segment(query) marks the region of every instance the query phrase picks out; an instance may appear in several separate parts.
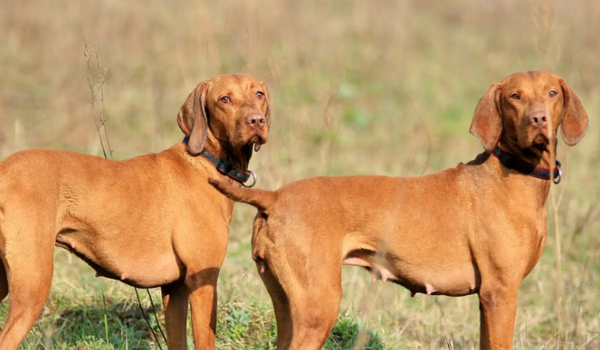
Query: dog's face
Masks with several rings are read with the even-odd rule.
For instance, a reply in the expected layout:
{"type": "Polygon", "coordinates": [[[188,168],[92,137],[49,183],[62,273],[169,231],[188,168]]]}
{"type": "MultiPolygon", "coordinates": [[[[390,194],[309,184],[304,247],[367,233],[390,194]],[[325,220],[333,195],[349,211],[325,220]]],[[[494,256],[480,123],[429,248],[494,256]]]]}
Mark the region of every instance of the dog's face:
{"type": "Polygon", "coordinates": [[[563,79],[551,74],[543,72],[524,72],[511,75],[499,83],[495,83],[479,102],[471,126],[471,133],[478,137],[488,152],[493,151],[501,137],[525,150],[536,148],[542,151],[546,150],[554,139],[560,125],[564,141],[569,145],[575,145],[583,136],[588,123],[588,117],[578,98],[563,79]]]}
{"type": "Polygon", "coordinates": [[[564,99],[561,85],[558,77],[548,74],[521,74],[508,77],[503,83],[500,92],[500,100],[499,104],[502,115],[504,131],[509,135],[514,135],[521,149],[528,149],[534,145],[544,147],[549,144],[549,140],[553,139],[556,134],[563,113],[564,99]]]}
{"type": "Polygon", "coordinates": [[[189,96],[178,114],[178,123],[184,134],[189,137],[187,150],[193,154],[199,154],[204,147],[207,132],[211,132],[215,138],[237,150],[254,145],[256,151],[267,141],[271,120],[269,110],[269,95],[265,84],[251,76],[240,74],[218,76],[208,81],[201,82],[189,96]]]}

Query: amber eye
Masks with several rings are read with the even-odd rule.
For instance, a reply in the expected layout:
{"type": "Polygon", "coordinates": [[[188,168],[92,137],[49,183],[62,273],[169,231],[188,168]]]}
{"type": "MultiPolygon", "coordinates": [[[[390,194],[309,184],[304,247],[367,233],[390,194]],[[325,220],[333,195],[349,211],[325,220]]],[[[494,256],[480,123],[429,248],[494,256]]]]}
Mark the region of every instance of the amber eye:
{"type": "Polygon", "coordinates": [[[550,98],[551,97],[554,97],[558,94],[557,91],[553,90],[552,89],[549,93],[550,98]]]}
{"type": "Polygon", "coordinates": [[[513,93],[510,97],[513,99],[518,100],[520,100],[520,95],[517,93],[513,93]]]}
{"type": "Polygon", "coordinates": [[[231,103],[231,99],[227,96],[224,96],[220,98],[220,102],[227,104],[227,103],[231,103]]]}
{"type": "Polygon", "coordinates": [[[257,91],[256,93],[256,97],[259,99],[263,99],[265,95],[262,91],[257,91]]]}

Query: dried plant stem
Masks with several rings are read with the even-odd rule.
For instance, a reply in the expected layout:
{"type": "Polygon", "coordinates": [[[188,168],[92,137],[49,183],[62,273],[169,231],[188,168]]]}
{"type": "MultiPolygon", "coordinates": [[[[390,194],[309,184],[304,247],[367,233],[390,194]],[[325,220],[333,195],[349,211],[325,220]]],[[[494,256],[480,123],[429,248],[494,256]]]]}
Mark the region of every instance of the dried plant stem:
{"type": "Polygon", "coordinates": [[[106,130],[106,123],[108,115],[108,110],[105,104],[103,87],[107,80],[108,76],[108,68],[102,68],[99,57],[100,49],[88,46],[88,44],[84,39],[84,55],[86,59],[87,71],[88,72],[87,79],[88,86],[91,94],[90,103],[93,112],[93,116],[98,135],[100,139],[100,144],[105,158],[113,159],[113,153],[106,130]]]}
{"type": "Polygon", "coordinates": [[[334,127],[333,124],[333,118],[331,110],[332,105],[336,94],[332,92],[327,98],[324,107],[323,111],[323,115],[325,123],[325,129],[327,132],[326,139],[323,150],[324,150],[325,154],[326,173],[330,176],[332,159],[333,148],[332,131],[334,127]]]}
{"type": "MultiPolygon", "coordinates": [[[[562,328],[563,323],[562,320],[562,316],[561,303],[563,283],[562,268],[562,256],[561,249],[560,230],[558,212],[560,201],[556,196],[555,186],[551,184],[551,190],[550,188],[551,196],[552,210],[553,214],[555,231],[555,246],[556,268],[557,273],[556,290],[556,300],[555,304],[559,335],[562,328]]],[[[552,153],[551,159],[554,160],[556,156],[552,153]]]]}
{"type": "MultiPolygon", "coordinates": [[[[562,272],[562,250],[560,225],[558,212],[564,193],[565,188],[564,186],[558,195],[553,181],[550,185],[551,208],[552,210],[555,236],[555,247],[556,269],[557,274],[556,283],[556,294],[555,307],[558,329],[558,334],[557,336],[560,344],[561,332],[563,328],[562,307],[562,299],[564,282],[562,272]]],[[[556,158],[555,147],[550,147],[550,164],[552,165],[556,164],[556,158]]],[[[554,172],[555,171],[551,170],[551,181],[552,181],[554,172]]],[[[549,168],[554,169],[554,165],[549,168]]],[[[556,139],[556,135],[554,135],[554,139],[556,139]]]]}
{"type": "MultiPolygon", "coordinates": [[[[107,80],[108,76],[108,69],[101,66],[99,55],[100,51],[99,47],[95,48],[89,46],[84,39],[84,56],[86,57],[87,73],[87,82],[91,92],[90,104],[92,108],[94,120],[103,153],[105,158],[113,159],[113,151],[110,145],[106,127],[106,123],[108,115],[108,110],[105,104],[103,87],[107,80]]],[[[162,350],[161,343],[144,312],[139,295],[138,289],[134,288],[142,315],[155,340],[160,350],[162,350]]],[[[106,318],[106,308],[104,300],[104,294],[102,294],[104,305],[104,318],[107,344],[108,342],[108,326],[106,318]]],[[[158,323],[158,318],[154,304],[149,289],[146,289],[155,317],[158,323]]],[[[158,326],[163,338],[166,343],[166,337],[160,325],[158,326]]]]}
{"type": "MultiPolygon", "coordinates": [[[[556,22],[556,11],[552,8],[547,0],[542,0],[537,4],[532,3],[532,19],[535,27],[534,40],[538,53],[542,56],[544,64],[544,69],[553,71],[560,58],[560,54],[552,55],[552,36],[556,22]]],[[[555,310],[557,322],[557,341],[559,347],[561,342],[561,333],[563,328],[562,305],[562,298],[564,282],[562,272],[562,256],[560,226],[558,213],[560,204],[564,190],[557,196],[553,181],[550,186],[551,209],[552,209],[555,236],[556,280],[556,289],[555,310]]],[[[556,150],[552,141],[556,141],[556,135],[553,135],[553,140],[551,140],[550,153],[550,168],[554,170],[554,165],[556,162],[556,150]]],[[[554,131],[554,125],[549,124],[547,127],[554,131]]],[[[551,181],[553,178],[553,170],[551,172],[551,181]]]]}

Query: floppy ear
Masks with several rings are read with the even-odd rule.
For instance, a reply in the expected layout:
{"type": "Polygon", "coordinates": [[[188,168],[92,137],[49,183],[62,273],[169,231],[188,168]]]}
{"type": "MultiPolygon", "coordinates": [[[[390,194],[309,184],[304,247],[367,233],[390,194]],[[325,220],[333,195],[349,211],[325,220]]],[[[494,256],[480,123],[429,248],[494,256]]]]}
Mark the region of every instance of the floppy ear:
{"type": "Polygon", "coordinates": [[[185,102],[180,109],[177,118],[178,124],[183,133],[187,136],[188,140],[186,148],[190,154],[195,155],[199,154],[203,150],[206,140],[208,127],[205,104],[205,100],[209,85],[209,82],[203,81],[192,91],[185,102]]]}
{"type": "Polygon", "coordinates": [[[499,83],[494,83],[485,95],[480,99],[476,108],[470,128],[470,133],[478,138],[487,152],[490,153],[494,150],[498,143],[502,132],[502,118],[500,110],[500,101],[501,88],[499,83]]]}
{"type": "Polygon", "coordinates": [[[564,99],[564,103],[563,116],[561,124],[561,133],[564,141],[567,145],[572,146],[578,143],[583,137],[588,124],[588,116],[579,99],[576,95],[563,79],[560,79],[560,83],[563,91],[564,99]]]}
{"type": "Polygon", "coordinates": [[[267,110],[265,114],[265,117],[267,124],[268,129],[270,129],[271,122],[270,107],[270,99],[268,90],[266,84],[262,83],[264,90],[265,95],[267,99],[267,110]]]}

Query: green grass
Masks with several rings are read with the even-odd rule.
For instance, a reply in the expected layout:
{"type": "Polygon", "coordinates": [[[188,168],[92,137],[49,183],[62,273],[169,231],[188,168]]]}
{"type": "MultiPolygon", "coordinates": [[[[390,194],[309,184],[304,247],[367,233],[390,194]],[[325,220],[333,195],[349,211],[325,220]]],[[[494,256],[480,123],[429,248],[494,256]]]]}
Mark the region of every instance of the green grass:
{"type": "MultiPolygon", "coordinates": [[[[251,161],[251,169],[259,173],[259,188],[272,189],[309,176],[374,174],[410,176],[433,172],[473,159],[483,148],[467,131],[476,103],[492,83],[516,71],[535,69],[550,70],[564,77],[582,101],[591,119],[587,135],[577,147],[558,146],[566,178],[556,189],[562,196],[558,212],[562,255],[563,290],[561,297],[563,328],[558,327],[556,309],[557,277],[553,216],[549,205],[547,246],[540,261],[520,289],[515,341],[515,349],[597,349],[600,345],[600,206],[600,143],[600,86],[599,1],[583,0],[575,3],[550,0],[479,2],[474,0],[377,2],[369,1],[222,1],[70,2],[63,0],[48,2],[6,0],[0,8],[0,158],[25,148],[65,149],[100,155],[87,86],[83,39],[100,52],[102,66],[110,69],[104,97],[108,108],[108,132],[116,159],[165,149],[183,138],[174,120],[181,104],[199,81],[221,73],[246,72],[266,81],[271,92],[273,124],[269,141],[251,161]]],[[[345,266],[340,317],[327,346],[332,349],[348,349],[356,341],[375,349],[478,349],[478,298],[410,297],[409,292],[393,284],[371,284],[368,272],[345,266]]],[[[94,278],[94,271],[63,251],[57,251],[52,292],[41,316],[21,349],[147,349],[156,347],[138,309],[134,290],[118,282],[94,278]]],[[[219,282],[218,341],[219,349],[272,349],[276,332],[271,302],[250,258],[250,225],[255,210],[238,204],[234,211],[228,251],[219,282]]],[[[7,302],[0,303],[0,328],[6,318],[7,302]]],[[[143,308],[149,309],[149,299],[142,295],[143,308]]],[[[160,304],[160,293],[154,290],[154,301],[160,304]]]]}

